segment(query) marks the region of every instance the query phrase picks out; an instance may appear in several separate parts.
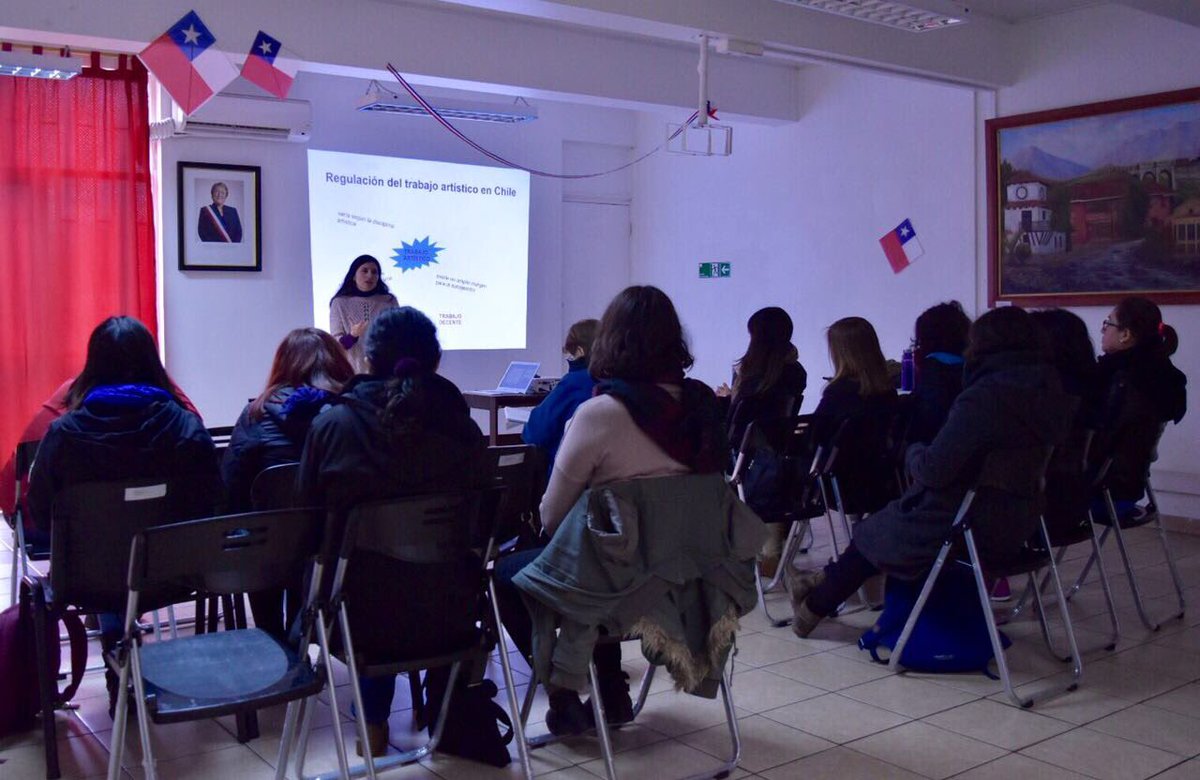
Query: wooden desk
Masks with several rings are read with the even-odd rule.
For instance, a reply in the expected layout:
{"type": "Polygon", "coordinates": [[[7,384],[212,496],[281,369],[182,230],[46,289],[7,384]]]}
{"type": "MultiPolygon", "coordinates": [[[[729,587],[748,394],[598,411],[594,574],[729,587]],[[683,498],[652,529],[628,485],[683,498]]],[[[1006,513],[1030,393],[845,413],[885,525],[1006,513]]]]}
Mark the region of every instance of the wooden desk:
{"type": "Polygon", "coordinates": [[[464,391],[463,396],[470,408],[484,410],[488,412],[489,423],[490,427],[488,432],[489,446],[495,446],[502,443],[498,425],[498,414],[500,409],[506,407],[533,407],[539,405],[547,394],[495,394],[477,391],[464,391]]]}

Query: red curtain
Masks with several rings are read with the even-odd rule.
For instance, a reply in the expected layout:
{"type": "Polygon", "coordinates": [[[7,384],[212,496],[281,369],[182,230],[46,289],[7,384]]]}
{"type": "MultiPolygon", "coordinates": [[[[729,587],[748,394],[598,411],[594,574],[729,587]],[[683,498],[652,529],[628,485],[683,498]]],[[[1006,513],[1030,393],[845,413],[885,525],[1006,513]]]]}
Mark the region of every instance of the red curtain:
{"type": "Polygon", "coordinates": [[[150,172],[147,73],[136,57],[121,57],[117,70],[101,70],[97,54],[88,68],[68,82],[0,76],[0,397],[0,462],[8,461],[23,425],[60,384],[82,369],[89,333],[104,317],[121,314],[137,317],[156,334],[155,252],[150,172]]]}

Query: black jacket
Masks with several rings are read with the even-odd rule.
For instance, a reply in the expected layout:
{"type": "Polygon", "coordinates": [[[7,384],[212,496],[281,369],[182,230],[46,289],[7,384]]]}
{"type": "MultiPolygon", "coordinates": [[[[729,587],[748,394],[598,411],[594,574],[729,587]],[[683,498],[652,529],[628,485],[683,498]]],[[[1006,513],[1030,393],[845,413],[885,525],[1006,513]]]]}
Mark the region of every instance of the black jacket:
{"type": "MultiPolygon", "coordinates": [[[[382,419],[387,401],[387,381],[361,375],[355,378],[335,406],[318,415],[313,422],[301,456],[300,487],[309,502],[342,514],[358,503],[407,495],[487,487],[493,476],[487,464],[486,442],[457,387],[436,374],[423,377],[419,413],[405,435],[391,439],[382,419]]],[[[405,563],[372,552],[361,552],[351,558],[345,585],[356,650],[370,658],[381,648],[394,648],[401,642],[410,654],[438,654],[473,630],[469,621],[480,587],[478,561],[464,559],[457,565],[405,563]]]]}
{"type": "Polygon", "coordinates": [[[913,396],[913,414],[906,438],[908,443],[930,443],[944,424],[954,401],[963,388],[963,363],[944,363],[931,355],[921,361],[913,396]]]}
{"type": "Polygon", "coordinates": [[[87,396],[79,409],[68,413],[51,424],[39,447],[30,481],[29,504],[36,526],[49,532],[51,524],[51,511],[55,495],[67,486],[88,482],[134,479],[174,479],[193,478],[211,480],[214,487],[214,505],[219,491],[217,460],[212,440],[199,418],[183,408],[163,390],[143,386],[98,387],[87,396]]]}
{"type": "MultiPolygon", "coordinates": [[[[1060,443],[1066,437],[1078,401],[1063,392],[1057,373],[1039,354],[1022,351],[992,354],[966,366],[964,388],[953,405],[945,424],[930,445],[914,444],[908,450],[906,460],[912,484],[902,497],[856,525],[855,544],[866,558],[887,573],[912,579],[923,575],[935,559],[949,531],[964,495],[979,479],[985,456],[994,451],[1015,451],[1060,443]]],[[[1033,463],[1000,460],[1003,469],[978,492],[971,515],[978,543],[988,557],[1001,557],[1018,549],[1036,530],[1040,508],[1038,484],[1026,481],[1038,470],[1033,463]]]]}
{"type": "Polygon", "coordinates": [[[254,480],[261,471],[276,465],[298,462],[311,424],[318,412],[330,403],[333,396],[327,392],[306,386],[301,388],[285,387],[275,392],[264,405],[262,417],[254,421],[250,418],[250,404],[243,410],[236,423],[222,461],[221,472],[227,491],[229,512],[251,511],[251,488],[254,480]]]}
{"type": "Polygon", "coordinates": [[[765,391],[759,392],[754,388],[747,388],[732,397],[727,418],[729,443],[735,450],[740,448],[746,430],[752,422],[783,417],[798,410],[807,385],[807,373],[799,361],[786,364],[777,382],[765,391]]]}
{"type": "Polygon", "coordinates": [[[838,441],[838,453],[834,469],[845,506],[845,511],[854,514],[876,511],[897,494],[893,466],[887,454],[887,437],[897,405],[896,391],[890,388],[884,393],[865,397],[860,395],[858,381],[844,378],[831,381],[825,388],[821,401],[814,413],[815,441],[828,451],[843,424],[848,423],[850,435],[843,435],[838,441]]]}
{"type": "Polygon", "coordinates": [[[1100,356],[1097,369],[1102,400],[1099,429],[1092,449],[1093,463],[1098,466],[1111,455],[1113,461],[1106,480],[1115,500],[1135,501],[1141,498],[1148,469],[1155,456],[1155,448],[1161,426],[1168,422],[1179,422],[1187,412],[1186,377],[1169,359],[1153,347],[1136,347],[1100,356]]]}

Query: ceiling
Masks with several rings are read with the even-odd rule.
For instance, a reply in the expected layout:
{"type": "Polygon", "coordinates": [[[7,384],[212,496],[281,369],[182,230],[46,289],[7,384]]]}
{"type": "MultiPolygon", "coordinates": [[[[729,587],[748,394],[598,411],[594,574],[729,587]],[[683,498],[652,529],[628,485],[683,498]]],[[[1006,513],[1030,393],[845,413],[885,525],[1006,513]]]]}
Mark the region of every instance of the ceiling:
{"type": "MultiPolygon", "coordinates": [[[[960,0],[960,4],[969,8],[972,14],[977,13],[1012,23],[1019,23],[1043,17],[1069,12],[1099,4],[1098,0],[960,0]]],[[[921,0],[909,0],[909,4],[919,7],[923,4],[921,0]]]]}

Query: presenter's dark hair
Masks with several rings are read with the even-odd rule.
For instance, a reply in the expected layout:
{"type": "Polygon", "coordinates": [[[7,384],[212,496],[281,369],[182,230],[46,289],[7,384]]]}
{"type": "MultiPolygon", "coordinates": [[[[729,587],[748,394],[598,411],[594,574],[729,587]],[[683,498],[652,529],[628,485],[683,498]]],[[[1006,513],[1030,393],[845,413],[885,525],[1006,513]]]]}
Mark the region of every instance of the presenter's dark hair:
{"type": "Polygon", "coordinates": [[[377,316],[368,330],[365,349],[371,368],[372,377],[387,378],[387,401],[383,416],[384,425],[393,440],[418,429],[428,416],[428,384],[439,365],[442,354],[435,325],[425,314],[414,308],[406,306],[386,310],[377,316]]]}
{"type": "Polygon", "coordinates": [[[890,393],[893,389],[875,330],[869,321],[860,317],[847,317],[834,322],[827,330],[827,340],[830,357],[835,371],[834,380],[851,379],[857,382],[860,396],[865,397],[890,393]]]}
{"type": "Polygon", "coordinates": [[[621,379],[634,381],[675,382],[682,380],[685,370],[692,366],[694,361],[687,344],[675,308],[667,295],[654,286],[631,286],[619,293],[609,304],[601,319],[589,363],[589,372],[597,379],[621,379]]]}
{"type": "Polygon", "coordinates": [[[331,300],[341,297],[354,294],[357,289],[354,278],[357,271],[361,266],[369,262],[375,265],[379,274],[379,279],[372,295],[386,295],[391,294],[389,289],[382,277],[382,268],[379,262],[373,255],[364,254],[355,258],[346,274],[340,287],[331,300]]]}
{"type": "Polygon", "coordinates": [[[576,322],[570,326],[566,335],[563,346],[563,352],[571,353],[578,349],[582,349],[586,360],[592,352],[595,339],[599,326],[599,321],[595,319],[585,319],[576,322]]]}
{"type": "Polygon", "coordinates": [[[1167,356],[1173,355],[1179,347],[1178,335],[1174,328],[1164,323],[1161,310],[1152,300],[1138,296],[1131,296],[1122,299],[1116,306],[1114,310],[1119,327],[1128,329],[1134,338],[1136,346],[1146,346],[1156,350],[1167,356]]]}
{"type": "Polygon", "coordinates": [[[961,356],[966,348],[971,321],[958,301],[948,301],[931,307],[918,316],[915,325],[916,351],[921,358],[938,352],[961,356]]]}
{"type": "Polygon", "coordinates": [[[970,329],[968,346],[965,356],[969,363],[991,354],[1006,352],[1026,351],[1044,354],[1042,336],[1040,329],[1033,317],[1025,310],[1015,306],[1007,306],[990,310],[977,319],[970,329]]]}
{"type": "Polygon", "coordinates": [[[747,351],[735,364],[736,375],[733,388],[734,394],[767,392],[778,382],[786,366],[798,360],[798,351],[791,341],[793,330],[793,321],[783,308],[773,306],[759,309],[748,319],[747,328],[750,338],[747,351]]]}
{"type": "Polygon", "coordinates": [[[338,394],[354,373],[343,348],[330,334],[316,328],[296,328],[286,335],[277,348],[265,389],[250,405],[249,414],[252,420],[261,419],[265,405],[275,393],[285,387],[310,386],[338,394]]]}
{"type": "Polygon", "coordinates": [[[147,385],[163,389],[182,405],[180,393],[162,365],[154,339],[145,326],[135,318],[124,316],[108,317],[94,329],[89,338],[86,359],[83,369],[73,382],[67,394],[67,409],[77,410],[89,393],[97,387],[109,385],[147,385]]]}

